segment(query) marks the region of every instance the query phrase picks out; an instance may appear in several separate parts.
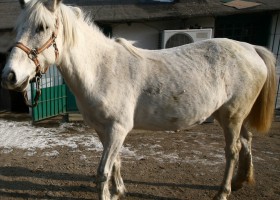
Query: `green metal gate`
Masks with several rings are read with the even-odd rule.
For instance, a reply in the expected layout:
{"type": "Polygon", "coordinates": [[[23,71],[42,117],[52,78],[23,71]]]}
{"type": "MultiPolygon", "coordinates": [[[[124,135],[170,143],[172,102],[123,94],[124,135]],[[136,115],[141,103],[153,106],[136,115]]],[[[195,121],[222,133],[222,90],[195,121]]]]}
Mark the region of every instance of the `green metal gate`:
{"type": "MultiPolygon", "coordinates": [[[[42,93],[39,99],[38,104],[36,107],[32,108],[32,117],[35,122],[62,114],[66,114],[67,112],[67,87],[60,73],[59,72],[56,67],[52,66],[51,66],[47,73],[42,76],[41,83],[41,88],[42,93]]],[[[36,92],[36,87],[35,83],[31,83],[31,94],[32,100],[34,99],[36,92]]]]}
{"type": "Polygon", "coordinates": [[[67,112],[77,112],[78,110],[75,97],[68,87],[66,87],[67,103],[66,102],[67,112]]]}

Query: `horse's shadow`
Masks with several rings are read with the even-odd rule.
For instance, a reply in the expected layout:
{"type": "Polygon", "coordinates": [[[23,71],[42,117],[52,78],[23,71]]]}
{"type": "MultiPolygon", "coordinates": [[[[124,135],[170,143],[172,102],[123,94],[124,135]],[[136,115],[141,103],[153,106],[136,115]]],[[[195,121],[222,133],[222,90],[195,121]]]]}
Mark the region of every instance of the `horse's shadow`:
{"type": "Polygon", "coordinates": [[[9,198],[38,199],[48,199],[71,200],[88,200],[93,198],[89,198],[75,197],[74,193],[94,193],[90,196],[96,196],[97,191],[95,185],[90,187],[90,183],[96,182],[95,176],[89,176],[78,174],[64,173],[58,172],[31,170],[27,168],[19,167],[0,167],[0,199],[4,198],[11,199],[9,198]]]}
{"type": "MultiPolygon", "coordinates": [[[[48,199],[71,200],[87,200],[92,199],[93,196],[97,198],[97,191],[95,183],[96,177],[87,175],[67,173],[47,171],[29,170],[31,169],[20,167],[0,167],[0,199],[4,198],[11,199],[9,198],[36,199],[48,199]],[[81,197],[83,193],[87,193],[86,197],[81,197]],[[79,193],[79,195],[75,195],[75,193],[79,193]]],[[[219,187],[215,186],[199,185],[167,183],[160,183],[144,182],[133,180],[124,180],[125,184],[154,186],[159,187],[180,187],[198,190],[218,190],[219,187]]],[[[128,192],[126,200],[130,197],[140,199],[145,199],[149,200],[153,199],[162,200],[180,200],[182,199],[175,198],[163,197],[151,194],[147,194],[134,192],[128,192]]]]}
{"type": "MultiPolygon", "coordinates": [[[[220,187],[218,186],[201,185],[187,184],[166,183],[148,182],[137,181],[129,180],[125,180],[125,184],[144,185],[148,186],[163,187],[169,187],[174,188],[178,187],[191,189],[194,190],[211,190],[218,191],[220,187]]],[[[183,199],[175,198],[161,197],[150,194],[134,193],[132,193],[128,192],[127,196],[136,197],[139,199],[164,200],[181,200],[183,199]]]]}

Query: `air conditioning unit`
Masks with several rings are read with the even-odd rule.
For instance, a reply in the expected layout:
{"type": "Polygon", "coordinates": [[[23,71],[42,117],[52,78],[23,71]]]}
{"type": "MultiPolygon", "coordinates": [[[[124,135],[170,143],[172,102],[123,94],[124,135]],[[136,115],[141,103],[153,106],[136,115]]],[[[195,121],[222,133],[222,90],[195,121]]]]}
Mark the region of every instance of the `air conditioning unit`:
{"type": "Polygon", "coordinates": [[[164,30],[162,33],[162,41],[161,48],[170,48],[183,45],[186,44],[203,40],[208,39],[210,39],[212,36],[212,29],[185,29],[183,30],[164,30]]]}

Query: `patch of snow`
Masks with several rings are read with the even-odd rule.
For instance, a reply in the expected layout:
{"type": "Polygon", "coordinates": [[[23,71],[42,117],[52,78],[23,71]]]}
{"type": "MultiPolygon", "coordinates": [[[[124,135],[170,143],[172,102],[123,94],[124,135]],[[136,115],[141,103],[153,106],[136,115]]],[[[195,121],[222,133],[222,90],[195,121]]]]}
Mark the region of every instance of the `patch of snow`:
{"type": "Polygon", "coordinates": [[[178,162],[179,159],[180,161],[178,154],[176,153],[172,153],[170,154],[166,154],[162,155],[162,158],[165,159],[169,160],[170,163],[174,163],[178,162]]]}
{"type": "Polygon", "coordinates": [[[54,157],[59,155],[59,152],[56,150],[54,150],[50,152],[45,152],[42,154],[43,156],[54,157]]]}
{"type": "Polygon", "coordinates": [[[80,158],[80,160],[87,160],[87,159],[86,155],[81,155],[80,158]]]}
{"type": "MultiPolygon", "coordinates": [[[[14,148],[26,150],[26,155],[31,156],[36,154],[36,149],[44,149],[53,148],[59,146],[65,146],[70,148],[76,151],[79,151],[79,146],[86,147],[86,150],[102,151],[103,149],[102,145],[95,133],[91,134],[87,133],[85,127],[77,125],[73,123],[65,123],[61,125],[57,128],[50,128],[38,127],[32,126],[32,124],[28,122],[23,122],[7,121],[0,118],[0,148],[3,148],[1,153],[8,153],[12,152],[14,148]],[[70,131],[75,131],[79,134],[69,134],[70,131]]],[[[128,148],[123,147],[121,151],[122,155],[131,157],[136,154],[128,148]]],[[[60,153],[56,151],[44,153],[45,156],[55,156],[60,153]]]]}
{"type": "Polygon", "coordinates": [[[14,150],[11,148],[7,147],[6,149],[6,147],[2,149],[1,153],[7,154],[12,152],[14,150]]]}
{"type": "Polygon", "coordinates": [[[252,158],[256,161],[264,161],[266,160],[257,156],[255,156],[252,158]]]}
{"type": "MultiPolygon", "coordinates": [[[[13,152],[13,149],[23,149],[26,156],[33,156],[39,152],[38,150],[44,150],[41,155],[53,157],[59,155],[59,152],[52,148],[59,147],[68,147],[70,152],[80,153],[80,160],[84,160],[91,159],[82,154],[82,150],[102,152],[104,148],[98,138],[96,133],[89,133],[86,127],[80,124],[72,123],[65,123],[56,128],[51,128],[37,127],[28,122],[17,122],[0,119],[0,152],[7,154],[13,152]]],[[[138,145],[139,150],[126,143],[121,150],[121,157],[132,158],[140,160],[152,157],[161,162],[169,162],[174,163],[176,162],[196,164],[201,164],[211,166],[219,164],[225,161],[223,150],[217,149],[214,142],[209,145],[205,140],[207,135],[205,133],[197,132],[189,132],[186,137],[191,137],[190,143],[188,140],[171,141],[170,144],[176,143],[184,144],[184,148],[179,150],[183,152],[185,151],[191,153],[190,156],[184,157],[180,157],[176,150],[172,152],[165,153],[165,151],[159,143],[161,142],[162,138],[157,138],[156,144],[150,145],[143,143],[138,145]],[[208,155],[210,159],[207,159],[203,153],[205,149],[214,151],[208,155]],[[195,147],[198,149],[192,150],[195,147]],[[142,156],[142,151],[144,152],[142,156]]],[[[264,153],[271,155],[270,151],[264,153]]]]}
{"type": "Polygon", "coordinates": [[[267,151],[261,151],[266,154],[273,155],[275,153],[267,151]]]}
{"type": "Polygon", "coordinates": [[[136,153],[132,151],[127,147],[122,147],[121,152],[121,156],[123,156],[136,157],[136,153]]]}

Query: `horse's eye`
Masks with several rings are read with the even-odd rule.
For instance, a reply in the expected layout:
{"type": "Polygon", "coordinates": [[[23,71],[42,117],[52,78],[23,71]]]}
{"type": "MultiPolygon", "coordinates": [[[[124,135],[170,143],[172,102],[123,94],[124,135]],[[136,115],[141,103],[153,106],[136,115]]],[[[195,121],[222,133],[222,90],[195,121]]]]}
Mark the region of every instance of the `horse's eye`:
{"type": "Polygon", "coordinates": [[[44,29],[44,27],[41,23],[40,26],[39,24],[35,31],[37,33],[43,32],[45,29],[48,29],[47,25],[44,29]]]}

